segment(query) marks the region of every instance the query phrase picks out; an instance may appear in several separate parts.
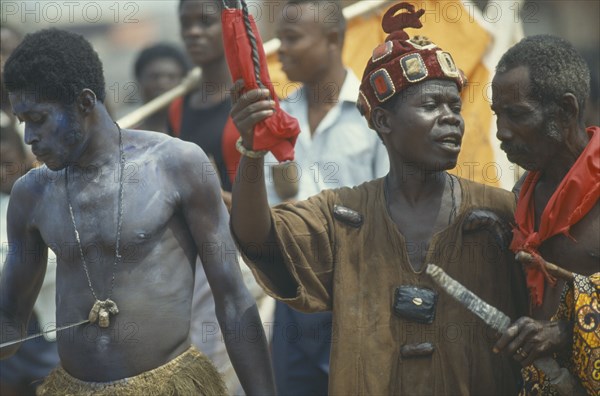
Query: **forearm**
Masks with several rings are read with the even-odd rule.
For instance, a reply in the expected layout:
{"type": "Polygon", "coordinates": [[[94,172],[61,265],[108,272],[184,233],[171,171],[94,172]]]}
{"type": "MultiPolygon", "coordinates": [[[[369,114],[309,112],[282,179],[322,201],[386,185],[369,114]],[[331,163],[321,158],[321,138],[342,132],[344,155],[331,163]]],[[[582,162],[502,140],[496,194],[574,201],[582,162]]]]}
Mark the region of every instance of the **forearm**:
{"type": "Polygon", "coordinates": [[[273,242],[271,213],[267,198],[264,173],[264,160],[261,158],[256,159],[243,156],[239,165],[237,177],[232,190],[232,209],[231,214],[232,228],[243,249],[247,246],[258,246],[262,248],[267,243],[273,242]]]}
{"type": "Polygon", "coordinates": [[[249,395],[274,395],[275,391],[270,358],[266,339],[256,304],[248,305],[245,297],[241,302],[232,302],[232,306],[228,307],[226,302],[221,310],[218,303],[216,309],[218,318],[225,341],[228,354],[245,393],[249,395]]]}
{"type": "MultiPolygon", "coordinates": [[[[28,266],[28,262],[17,262],[14,259],[17,254],[11,254],[5,262],[4,269],[0,283],[0,344],[7,343],[25,338],[27,334],[27,328],[29,319],[33,310],[33,306],[42,284],[44,272],[38,271],[31,271],[28,277],[22,276],[18,276],[17,271],[23,269],[27,270],[28,266]]],[[[16,343],[4,348],[0,348],[0,359],[4,359],[13,355],[20,347],[22,343],[16,343]]],[[[45,270],[45,265],[41,267],[45,270]]]]}

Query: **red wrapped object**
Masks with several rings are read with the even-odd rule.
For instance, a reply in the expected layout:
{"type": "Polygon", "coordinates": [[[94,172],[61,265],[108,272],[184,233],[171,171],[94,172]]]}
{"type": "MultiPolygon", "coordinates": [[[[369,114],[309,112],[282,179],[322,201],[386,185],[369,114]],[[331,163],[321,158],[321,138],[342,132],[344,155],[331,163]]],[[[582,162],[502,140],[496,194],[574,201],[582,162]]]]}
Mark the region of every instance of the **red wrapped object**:
{"type": "MultiPolygon", "coordinates": [[[[259,123],[255,127],[253,145],[253,150],[258,151],[269,150],[280,161],[294,160],[294,146],[300,130],[298,121],[280,109],[279,101],[271,83],[268,72],[266,58],[260,36],[254,20],[250,14],[249,18],[252,30],[255,36],[260,62],[260,79],[263,85],[270,90],[272,100],[276,102],[276,110],[275,114],[259,123]]],[[[233,81],[242,79],[246,82],[243,92],[259,88],[255,75],[250,42],[244,23],[244,17],[242,9],[224,9],[221,16],[222,22],[223,38],[225,45],[225,54],[233,81]]]]}

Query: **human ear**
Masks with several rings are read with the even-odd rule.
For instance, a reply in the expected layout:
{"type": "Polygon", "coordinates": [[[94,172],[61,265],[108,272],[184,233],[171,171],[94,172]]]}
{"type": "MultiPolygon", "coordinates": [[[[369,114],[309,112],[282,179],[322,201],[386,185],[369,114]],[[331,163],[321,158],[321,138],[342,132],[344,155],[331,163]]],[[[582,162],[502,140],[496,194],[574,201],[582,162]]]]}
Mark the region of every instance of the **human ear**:
{"type": "Polygon", "coordinates": [[[97,99],[95,93],[91,90],[86,88],[82,90],[77,99],[78,108],[81,112],[86,114],[91,112],[95,107],[97,99]]]}
{"type": "Polygon", "coordinates": [[[375,107],[372,111],[371,117],[371,121],[375,128],[377,132],[383,135],[389,134],[391,131],[391,115],[389,111],[381,107],[375,107]]]}
{"type": "Polygon", "coordinates": [[[579,104],[577,98],[571,93],[565,93],[562,97],[559,102],[560,112],[560,117],[562,122],[569,123],[573,122],[577,123],[579,119],[580,111],[579,104]]]}

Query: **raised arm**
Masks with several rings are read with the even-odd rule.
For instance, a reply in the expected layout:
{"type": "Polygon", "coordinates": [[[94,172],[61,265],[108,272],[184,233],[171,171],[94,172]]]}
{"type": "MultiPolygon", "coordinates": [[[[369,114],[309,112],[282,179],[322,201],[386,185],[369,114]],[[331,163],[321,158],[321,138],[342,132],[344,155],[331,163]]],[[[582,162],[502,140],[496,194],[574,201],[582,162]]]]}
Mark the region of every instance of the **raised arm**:
{"type": "MultiPolygon", "coordinates": [[[[16,182],[13,188],[6,221],[7,221],[8,251],[2,272],[0,283],[0,344],[22,338],[26,335],[27,324],[44,278],[47,262],[47,248],[39,233],[31,223],[36,193],[31,187],[34,177],[25,177],[16,182]]],[[[21,344],[16,344],[0,349],[0,359],[7,358],[16,352],[21,344]]]]}
{"type": "Polygon", "coordinates": [[[179,143],[184,147],[180,155],[182,166],[176,177],[181,196],[183,214],[194,239],[214,298],[216,315],[224,337],[228,354],[239,379],[246,393],[250,395],[265,395],[274,394],[274,385],[266,339],[256,304],[245,286],[237,260],[237,252],[229,228],[229,215],[221,197],[219,182],[214,172],[205,172],[204,164],[208,164],[208,158],[197,146],[185,143],[179,143]]]}
{"type": "MultiPolygon", "coordinates": [[[[274,239],[272,231],[272,223],[265,185],[264,168],[264,158],[253,158],[243,155],[239,164],[237,175],[232,191],[232,209],[231,214],[232,228],[242,248],[249,246],[255,246],[261,248],[271,245],[274,239]]],[[[232,118],[242,138],[243,146],[248,150],[252,150],[254,127],[257,123],[272,115],[275,104],[269,98],[269,92],[266,88],[249,91],[238,98],[237,94],[243,86],[243,82],[238,81],[234,86],[232,95],[234,103],[231,112],[232,118]]]]}

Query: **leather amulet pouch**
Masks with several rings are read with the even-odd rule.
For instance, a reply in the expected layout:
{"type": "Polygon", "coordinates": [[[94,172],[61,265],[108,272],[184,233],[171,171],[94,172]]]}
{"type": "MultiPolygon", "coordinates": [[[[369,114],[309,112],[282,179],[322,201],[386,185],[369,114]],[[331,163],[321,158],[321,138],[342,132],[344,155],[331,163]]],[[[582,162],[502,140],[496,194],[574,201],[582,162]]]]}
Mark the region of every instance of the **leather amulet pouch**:
{"type": "Polygon", "coordinates": [[[395,314],[401,317],[418,323],[429,324],[433,322],[435,315],[435,307],[437,299],[437,292],[431,289],[409,285],[403,285],[396,288],[394,298],[393,307],[395,314]]]}

